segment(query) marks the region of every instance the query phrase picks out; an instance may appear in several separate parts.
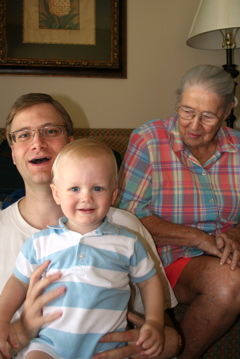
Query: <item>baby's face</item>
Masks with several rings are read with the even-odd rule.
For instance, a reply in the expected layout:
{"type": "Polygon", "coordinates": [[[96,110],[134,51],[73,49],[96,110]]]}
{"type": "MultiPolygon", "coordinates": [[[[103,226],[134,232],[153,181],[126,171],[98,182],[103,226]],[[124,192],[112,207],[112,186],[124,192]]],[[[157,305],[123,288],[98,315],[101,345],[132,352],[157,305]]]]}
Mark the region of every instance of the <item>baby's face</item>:
{"type": "Polygon", "coordinates": [[[67,227],[72,230],[84,234],[95,229],[100,226],[110,207],[115,201],[117,194],[117,188],[113,183],[113,177],[112,162],[107,158],[102,156],[96,158],[76,159],[72,159],[59,168],[58,178],[55,184],[51,185],[55,201],[60,205],[65,216],[68,218],[67,227]]]}

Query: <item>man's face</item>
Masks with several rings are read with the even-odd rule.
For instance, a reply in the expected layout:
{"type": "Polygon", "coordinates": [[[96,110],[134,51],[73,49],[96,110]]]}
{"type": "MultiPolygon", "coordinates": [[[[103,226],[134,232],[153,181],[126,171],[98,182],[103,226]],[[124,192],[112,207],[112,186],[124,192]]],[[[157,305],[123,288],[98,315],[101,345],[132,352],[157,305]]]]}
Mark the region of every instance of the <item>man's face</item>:
{"type": "MultiPolygon", "coordinates": [[[[26,186],[36,184],[49,184],[51,180],[51,168],[56,157],[62,148],[74,138],[68,136],[65,128],[62,136],[55,138],[45,138],[40,135],[39,131],[36,131],[34,137],[25,142],[14,143],[11,145],[13,161],[24,180],[26,186]]],[[[58,112],[51,104],[45,103],[41,103],[22,110],[17,113],[14,118],[11,127],[11,132],[12,132],[24,129],[32,129],[36,130],[49,125],[64,125],[61,115],[58,112]]]]}

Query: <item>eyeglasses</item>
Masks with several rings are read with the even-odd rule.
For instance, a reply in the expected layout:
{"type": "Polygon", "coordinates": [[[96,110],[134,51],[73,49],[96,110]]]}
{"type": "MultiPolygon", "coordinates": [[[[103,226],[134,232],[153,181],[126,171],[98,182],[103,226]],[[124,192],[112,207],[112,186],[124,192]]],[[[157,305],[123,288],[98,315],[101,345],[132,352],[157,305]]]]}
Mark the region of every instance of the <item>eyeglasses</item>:
{"type": "Polygon", "coordinates": [[[54,126],[49,126],[43,127],[39,129],[29,130],[31,129],[25,129],[12,132],[10,134],[12,140],[17,143],[26,142],[28,142],[34,138],[35,134],[39,131],[39,133],[42,137],[47,139],[56,138],[62,136],[65,128],[66,127],[61,125],[58,125],[54,126]]]}
{"type": "Polygon", "coordinates": [[[181,117],[181,119],[188,121],[192,121],[195,117],[195,116],[199,115],[201,120],[201,123],[207,126],[215,126],[219,122],[223,120],[217,116],[217,115],[210,112],[206,112],[200,113],[197,112],[193,109],[188,107],[182,106],[181,106],[176,109],[177,110],[177,114],[181,117]]]}

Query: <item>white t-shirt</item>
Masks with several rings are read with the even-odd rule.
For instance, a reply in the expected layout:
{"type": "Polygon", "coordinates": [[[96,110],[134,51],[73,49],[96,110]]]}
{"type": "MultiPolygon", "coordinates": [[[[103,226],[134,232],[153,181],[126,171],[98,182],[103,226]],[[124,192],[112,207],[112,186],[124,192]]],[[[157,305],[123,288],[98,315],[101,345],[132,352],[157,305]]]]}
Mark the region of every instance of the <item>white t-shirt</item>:
{"type": "MultiPolygon", "coordinates": [[[[24,220],[19,211],[18,206],[18,201],[12,205],[1,211],[0,212],[0,292],[1,292],[6,282],[13,272],[15,265],[15,261],[22,246],[26,239],[39,230],[31,226],[24,220]]],[[[166,276],[161,262],[160,261],[155,245],[151,236],[135,215],[123,210],[111,207],[108,213],[108,218],[109,222],[119,225],[124,226],[138,235],[146,246],[154,261],[158,269],[158,272],[161,277],[164,294],[165,308],[169,308],[174,307],[177,303],[175,296],[166,276]]],[[[134,307],[136,311],[143,313],[143,308],[139,292],[136,287],[137,292],[134,307]]],[[[49,223],[51,226],[53,223],[49,223]]]]}

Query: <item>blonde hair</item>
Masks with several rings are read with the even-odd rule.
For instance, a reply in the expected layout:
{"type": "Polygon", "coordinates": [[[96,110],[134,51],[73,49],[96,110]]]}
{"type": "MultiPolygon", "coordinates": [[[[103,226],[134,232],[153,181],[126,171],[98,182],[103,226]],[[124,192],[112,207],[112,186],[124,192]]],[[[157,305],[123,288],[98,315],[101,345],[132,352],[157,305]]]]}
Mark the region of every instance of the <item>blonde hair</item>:
{"type": "Polygon", "coordinates": [[[55,160],[52,169],[52,183],[56,182],[58,175],[59,166],[63,165],[71,159],[76,159],[99,158],[103,156],[107,157],[110,159],[113,172],[113,185],[116,186],[118,182],[118,171],[116,159],[113,152],[110,147],[105,144],[104,143],[92,138],[83,138],[71,142],[62,148],[55,160]]]}

